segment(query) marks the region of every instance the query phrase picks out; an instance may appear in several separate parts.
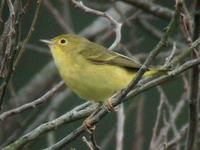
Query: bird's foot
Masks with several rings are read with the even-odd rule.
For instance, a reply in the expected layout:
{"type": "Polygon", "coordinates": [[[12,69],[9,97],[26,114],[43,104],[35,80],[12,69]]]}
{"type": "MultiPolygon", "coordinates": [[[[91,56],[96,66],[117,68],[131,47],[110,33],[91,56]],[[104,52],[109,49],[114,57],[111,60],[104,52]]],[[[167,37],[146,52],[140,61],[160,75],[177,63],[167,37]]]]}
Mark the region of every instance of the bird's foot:
{"type": "Polygon", "coordinates": [[[117,111],[117,108],[113,106],[112,101],[111,103],[112,98],[111,98],[107,100],[106,103],[107,111],[109,112],[113,112],[117,111]]]}
{"type": "Polygon", "coordinates": [[[95,130],[96,126],[92,124],[91,123],[90,118],[88,118],[83,122],[85,123],[83,123],[86,130],[89,134],[93,134],[95,130]]]}

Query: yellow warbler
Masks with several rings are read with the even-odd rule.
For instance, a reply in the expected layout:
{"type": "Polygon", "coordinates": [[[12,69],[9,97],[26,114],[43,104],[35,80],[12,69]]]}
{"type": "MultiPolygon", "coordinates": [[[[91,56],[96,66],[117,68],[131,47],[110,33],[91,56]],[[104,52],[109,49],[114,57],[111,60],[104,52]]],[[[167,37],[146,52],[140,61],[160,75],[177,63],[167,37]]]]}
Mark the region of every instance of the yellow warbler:
{"type": "MultiPolygon", "coordinates": [[[[139,62],[134,59],[125,56],[109,50],[102,46],[92,42],[83,37],[71,34],[61,35],[56,37],[51,40],[40,40],[43,42],[47,43],[51,50],[52,54],[61,76],[67,85],[80,97],[87,100],[95,101],[99,102],[103,102],[108,99],[116,92],[126,87],[135,76],[141,65],[139,62]]],[[[158,69],[150,69],[143,75],[147,77],[150,76],[154,76],[160,74],[162,71],[158,69]]]]}

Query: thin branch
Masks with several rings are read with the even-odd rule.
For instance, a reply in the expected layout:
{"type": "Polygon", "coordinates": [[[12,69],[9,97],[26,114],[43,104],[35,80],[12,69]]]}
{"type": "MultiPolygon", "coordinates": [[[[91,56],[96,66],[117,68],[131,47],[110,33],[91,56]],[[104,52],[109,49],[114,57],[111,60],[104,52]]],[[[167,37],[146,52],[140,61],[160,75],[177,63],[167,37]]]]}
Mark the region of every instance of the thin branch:
{"type": "Polygon", "coordinates": [[[26,126],[26,128],[23,132],[24,134],[29,132],[45,121],[47,117],[52,110],[53,108],[57,108],[61,105],[62,105],[64,100],[71,96],[71,92],[72,93],[70,89],[68,89],[63,91],[62,91],[59,93],[55,95],[56,96],[52,98],[51,103],[43,112],[41,115],[37,116],[35,120],[28,126],[26,126]]]}
{"type": "Polygon", "coordinates": [[[41,97],[37,99],[32,102],[28,103],[16,108],[5,112],[0,115],[0,120],[2,121],[6,119],[8,117],[21,113],[29,109],[31,109],[35,108],[39,105],[45,102],[56,92],[64,85],[64,81],[62,81],[59,83],[53,88],[46,93],[41,97]]]}
{"type": "Polygon", "coordinates": [[[108,48],[112,50],[113,49],[118,45],[121,39],[121,31],[122,23],[120,23],[113,18],[112,16],[105,12],[99,11],[88,7],[83,4],[82,1],[75,0],[71,0],[71,2],[75,4],[78,7],[82,9],[86,12],[99,16],[105,17],[106,18],[114,25],[115,29],[116,36],[115,40],[111,46],[108,48]]]}
{"type": "Polygon", "coordinates": [[[0,76],[6,77],[3,83],[1,84],[3,85],[2,88],[0,95],[0,110],[2,109],[2,105],[3,101],[7,88],[12,72],[12,67],[14,59],[14,51],[12,54],[11,51],[13,44],[12,40],[16,32],[15,29],[15,22],[16,16],[13,4],[12,4],[11,0],[6,0],[7,4],[9,8],[10,13],[8,21],[4,25],[6,29],[4,31],[1,37],[0,42],[0,50],[4,49],[3,48],[4,42],[7,41],[6,47],[5,48],[4,57],[1,61],[0,68],[0,76]],[[8,68],[6,68],[6,63],[8,62],[8,68]],[[9,60],[11,61],[9,63],[8,59],[9,60]],[[8,69],[8,71],[5,70],[8,69]]]}
{"type": "MultiPolygon", "coordinates": [[[[0,98],[0,108],[1,110],[1,105],[3,101],[4,96],[6,92],[8,84],[9,81],[12,76],[13,71],[14,71],[17,64],[25,50],[25,46],[26,44],[29,40],[34,30],[34,27],[36,23],[36,21],[38,17],[39,12],[41,4],[40,0],[38,0],[38,2],[36,3],[38,3],[34,16],[30,29],[27,36],[26,37],[23,42],[19,53],[15,61],[14,62],[16,51],[19,47],[18,44],[15,48],[14,46],[14,51],[11,57],[11,62],[10,62],[8,74],[4,82],[5,82],[0,98]]],[[[13,17],[14,15],[14,9],[10,0],[7,0],[7,1],[9,5],[10,10],[11,8],[11,13],[13,17]]],[[[7,44],[7,48],[8,46],[10,50],[11,48],[11,46],[12,42],[10,37],[9,40],[11,44],[7,44]]],[[[9,32],[13,32],[15,32],[14,27],[12,27],[9,32]]],[[[12,26],[16,25],[15,24],[13,21],[12,25],[13,24],[12,26]]],[[[2,69],[3,68],[0,68],[0,73],[2,69]]],[[[10,35],[11,37],[11,34],[9,33],[10,35]]],[[[7,54],[9,54],[8,52],[7,54]]],[[[3,64],[2,66],[4,66],[3,64]]]]}
{"type": "Polygon", "coordinates": [[[181,61],[189,54],[194,50],[198,48],[200,43],[200,36],[198,39],[193,42],[189,48],[187,48],[180,53],[180,54],[173,59],[172,60],[172,61],[165,66],[165,68],[169,68],[172,67],[181,61]]]}
{"type": "Polygon", "coordinates": [[[26,49],[25,47],[26,45],[29,41],[33,32],[35,29],[34,29],[39,15],[41,4],[41,2],[43,1],[39,0],[37,1],[37,5],[33,19],[33,20],[28,33],[26,37],[22,43],[22,45],[18,55],[13,66],[13,70],[15,70],[17,65],[18,64],[26,49]]]}
{"type": "Polygon", "coordinates": [[[166,150],[170,150],[180,142],[178,141],[181,141],[186,135],[188,127],[188,124],[185,125],[181,128],[179,132],[180,136],[178,137],[176,137],[168,142],[166,145],[166,150]]]}
{"type": "MultiPolygon", "coordinates": [[[[17,140],[12,144],[9,145],[2,150],[5,150],[18,149],[22,147],[24,145],[30,141],[31,141],[43,134],[47,132],[52,130],[56,130],[58,127],[62,125],[79,119],[84,118],[90,115],[92,111],[94,111],[96,108],[96,104],[94,104],[86,108],[85,108],[85,104],[83,104],[77,107],[76,107],[70,111],[63,115],[49,122],[43,124],[37,127],[37,128],[30,132],[26,134],[17,140]],[[83,107],[84,109],[82,109],[83,107]]],[[[76,134],[75,131],[74,133],[76,134]]]]}
{"type": "MultiPolygon", "coordinates": [[[[90,37],[96,37],[97,34],[98,36],[98,34],[103,32],[104,31],[109,27],[110,23],[107,18],[103,17],[99,17],[89,25],[82,31],[80,33],[81,36],[90,37]]],[[[133,9],[132,8],[130,5],[123,3],[119,1],[117,2],[116,3],[117,7],[119,7],[121,11],[121,14],[122,12],[124,16],[125,15],[130,11],[133,9]]],[[[106,11],[106,12],[104,13],[109,14],[118,21],[119,21],[121,17],[120,16],[112,6],[111,8],[106,11]]]]}
{"type": "MultiPolygon", "coordinates": [[[[199,89],[199,68],[198,66],[194,66],[191,72],[190,90],[189,103],[189,126],[187,136],[186,145],[185,150],[193,150],[195,147],[195,141],[197,134],[198,115],[199,99],[198,93],[199,89]]],[[[199,11],[200,5],[200,0],[197,0],[195,6],[194,26],[193,36],[193,40],[196,40],[200,35],[200,15],[199,11]]],[[[195,52],[195,48],[194,51],[192,53],[192,58],[194,59],[198,57],[196,53],[195,52]]]]}
{"type": "Polygon", "coordinates": [[[175,54],[177,49],[176,44],[175,42],[173,45],[173,47],[171,53],[168,57],[166,57],[165,61],[165,65],[163,66],[167,66],[167,64],[169,64],[174,57],[175,54]]]}

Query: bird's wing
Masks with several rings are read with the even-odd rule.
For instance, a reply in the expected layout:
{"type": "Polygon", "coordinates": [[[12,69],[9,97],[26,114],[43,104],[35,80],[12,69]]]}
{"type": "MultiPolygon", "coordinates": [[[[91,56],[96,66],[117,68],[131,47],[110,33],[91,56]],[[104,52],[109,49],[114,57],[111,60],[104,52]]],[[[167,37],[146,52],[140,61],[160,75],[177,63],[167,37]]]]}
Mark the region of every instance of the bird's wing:
{"type": "Polygon", "coordinates": [[[100,45],[96,44],[92,42],[86,45],[88,46],[82,47],[82,50],[80,52],[81,55],[88,60],[89,60],[97,64],[109,64],[123,67],[127,68],[134,69],[138,70],[141,66],[141,65],[136,59],[130,58],[115,52],[111,51],[104,47],[100,45]]]}

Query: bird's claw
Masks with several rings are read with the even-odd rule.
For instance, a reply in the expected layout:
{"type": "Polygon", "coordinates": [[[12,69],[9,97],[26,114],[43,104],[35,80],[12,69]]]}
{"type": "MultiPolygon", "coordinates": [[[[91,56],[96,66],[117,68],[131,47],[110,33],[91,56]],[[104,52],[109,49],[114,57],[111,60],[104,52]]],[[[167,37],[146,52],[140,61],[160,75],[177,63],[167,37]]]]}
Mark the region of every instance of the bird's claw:
{"type": "Polygon", "coordinates": [[[89,119],[86,119],[84,122],[84,126],[86,130],[89,134],[93,134],[96,128],[96,126],[91,124],[89,119]]]}
{"type": "Polygon", "coordinates": [[[108,99],[106,103],[108,113],[109,112],[114,112],[118,110],[112,105],[111,100],[112,99],[108,99]]]}

